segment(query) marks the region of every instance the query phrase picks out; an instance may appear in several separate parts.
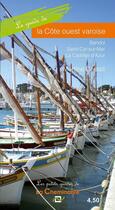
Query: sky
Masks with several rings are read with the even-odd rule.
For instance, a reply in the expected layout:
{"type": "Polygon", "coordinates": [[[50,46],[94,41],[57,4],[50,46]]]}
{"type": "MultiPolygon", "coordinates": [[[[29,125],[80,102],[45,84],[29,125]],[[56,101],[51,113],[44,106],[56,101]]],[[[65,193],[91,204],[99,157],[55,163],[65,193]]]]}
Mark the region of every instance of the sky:
{"type": "MultiPolygon", "coordinates": [[[[89,64],[89,68],[96,62],[97,64],[98,86],[105,84],[109,84],[115,87],[115,57],[114,59],[115,53],[115,39],[83,39],[79,38],[63,39],[35,39],[31,38],[31,30],[26,32],[31,39],[33,43],[47,50],[53,54],[55,53],[55,46],[59,47],[58,48],[60,57],[64,54],[65,55],[67,64],[69,65],[72,63],[73,67],[81,74],[83,75],[86,67],[87,58],[89,64]]],[[[79,0],[81,1],[75,0],[43,0],[25,0],[21,1],[17,0],[1,0],[13,16],[22,14],[35,9],[40,8],[48,8],[57,6],[66,3],[70,3],[71,7],[70,11],[65,15],[61,22],[115,22],[115,0],[79,0]]],[[[7,82],[11,84],[11,66],[7,61],[2,61],[1,66],[1,72],[4,77],[7,81],[7,82]]],[[[17,71],[17,83],[25,82],[25,78],[17,71]]],[[[45,55],[44,55],[48,62],[53,68],[55,65],[51,58],[45,55]]],[[[10,42],[8,38],[5,38],[1,40],[5,42],[10,46],[10,42]]],[[[74,81],[74,85],[78,85],[78,81],[74,81]]],[[[1,12],[3,17],[3,11],[1,12]]],[[[17,49],[17,54],[19,53],[17,49]]],[[[23,61],[24,59],[22,55],[23,61]]]]}

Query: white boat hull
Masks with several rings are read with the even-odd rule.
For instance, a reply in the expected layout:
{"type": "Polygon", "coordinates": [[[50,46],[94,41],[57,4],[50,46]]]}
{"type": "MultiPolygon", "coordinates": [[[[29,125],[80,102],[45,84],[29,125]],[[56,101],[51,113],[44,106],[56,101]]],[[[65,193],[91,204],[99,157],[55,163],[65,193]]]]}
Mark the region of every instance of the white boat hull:
{"type": "MultiPolygon", "coordinates": [[[[46,178],[51,177],[65,177],[67,173],[68,169],[70,154],[70,145],[69,148],[59,148],[61,149],[55,148],[57,149],[52,149],[50,153],[48,155],[38,156],[37,154],[36,159],[36,161],[31,170],[31,171],[28,172],[32,180],[37,180],[46,178]]],[[[22,152],[19,151],[19,154],[17,149],[15,153],[14,150],[11,150],[10,149],[6,151],[6,155],[7,155],[9,159],[13,158],[13,165],[21,167],[22,166],[28,161],[29,157],[28,154],[25,158],[22,156],[25,156],[25,151],[29,151],[29,149],[27,150],[21,150],[22,152]],[[10,153],[8,152],[11,151],[10,153]]],[[[40,152],[49,151],[44,149],[45,150],[39,150],[40,152]]],[[[2,161],[5,165],[9,163],[5,162],[6,161],[2,161]]],[[[37,150],[35,151],[34,149],[31,151],[38,152],[38,150],[37,150]]]]}
{"type": "MultiPolygon", "coordinates": [[[[19,205],[21,201],[21,196],[23,188],[25,182],[26,176],[22,168],[15,170],[15,168],[9,165],[9,166],[5,168],[5,166],[1,165],[0,170],[0,201],[0,205],[19,205]]],[[[35,157],[31,158],[26,163],[25,165],[24,163],[24,167],[26,171],[27,174],[29,169],[30,171],[33,165],[34,165],[36,161],[36,157],[34,158],[35,157]]],[[[2,158],[1,159],[2,161],[2,158]]]]}
{"type": "MultiPolygon", "coordinates": [[[[60,160],[50,164],[44,165],[46,166],[37,167],[33,167],[31,171],[28,173],[31,179],[33,180],[37,180],[44,179],[50,177],[66,177],[67,172],[68,168],[69,159],[65,158],[67,159],[60,160]]],[[[28,181],[27,177],[26,180],[27,181],[28,181]]]]}
{"type": "Polygon", "coordinates": [[[18,181],[14,183],[13,183],[0,187],[0,204],[3,205],[18,205],[20,204],[22,191],[25,179],[24,177],[23,180],[18,181]]]}
{"type": "MultiPolygon", "coordinates": [[[[53,154],[53,157],[47,160],[46,163],[40,166],[35,166],[35,165],[33,166],[31,171],[29,173],[31,179],[33,180],[37,180],[46,178],[50,177],[54,178],[52,177],[66,177],[68,169],[70,153],[71,149],[67,150],[66,150],[65,154],[63,156],[61,155],[56,155],[56,152],[54,156],[53,154]]],[[[26,180],[27,182],[27,179],[26,180]]]]}

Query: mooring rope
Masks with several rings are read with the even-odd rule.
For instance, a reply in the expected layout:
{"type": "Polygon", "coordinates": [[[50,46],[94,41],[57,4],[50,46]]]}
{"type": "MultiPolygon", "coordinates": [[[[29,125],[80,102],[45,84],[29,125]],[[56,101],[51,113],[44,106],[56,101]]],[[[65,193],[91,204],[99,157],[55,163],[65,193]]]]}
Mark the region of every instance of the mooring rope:
{"type": "Polygon", "coordinates": [[[37,170],[33,170],[33,172],[41,174],[43,177],[44,175],[44,179],[49,180],[47,181],[51,182],[53,181],[49,179],[54,179],[54,180],[64,184],[66,184],[66,182],[58,178],[54,177],[52,177],[48,178],[48,176],[42,172],[40,171],[39,173],[37,170]]]}
{"type": "MultiPolygon", "coordinates": [[[[95,167],[103,170],[108,171],[108,169],[103,168],[96,165],[95,165],[88,160],[86,160],[86,158],[77,150],[73,144],[72,143],[73,148],[77,151],[77,153],[83,158],[82,161],[83,159],[85,163],[86,161],[86,163],[91,165],[95,167]]],[[[76,156],[75,155],[73,156],[81,160],[80,158],[79,158],[76,156]]]]}
{"type": "Polygon", "coordinates": [[[78,191],[81,191],[79,192],[85,191],[96,188],[101,186],[101,184],[93,186],[92,187],[84,188],[78,191]]]}
{"type": "Polygon", "coordinates": [[[105,162],[101,163],[91,160],[89,160],[89,159],[86,154],[83,153],[83,154],[87,159],[87,160],[92,162],[93,163],[95,164],[96,162],[96,164],[103,165],[109,162],[109,160],[108,158],[105,162]]]}
{"type": "MultiPolygon", "coordinates": [[[[59,160],[55,154],[54,152],[53,155],[56,159],[61,167],[65,173],[66,176],[67,172],[64,168],[59,160]]],[[[69,164],[69,163],[68,162],[68,164],[69,164]]]]}
{"type": "Polygon", "coordinates": [[[88,137],[87,136],[83,131],[81,131],[84,136],[91,142],[94,146],[95,147],[102,153],[105,155],[107,155],[105,152],[92,142],[90,138],[88,137]]]}
{"type": "MultiPolygon", "coordinates": [[[[91,131],[87,126],[87,128],[89,132],[92,136],[92,137],[95,142],[95,138],[93,136],[93,131],[91,131]]],[[[96,142],[98,146],[101,146],[97,141],[96,142]]]]}
{"type": "Polygon", "coordinates": [[[38,191],[38,193],[47,204],[54,210],[56,210],[47,200],[40,192],[35,185],[25,170],[23,166],[22,169],[30,182],[36,191],[37,193],[38,191]]]}
{"type": "Polygon", "coordinates": [[[107,169],[97,166],[83,159],[82,159],[79,157],[75,155],[72,157],[74,157],[86,163],[87,163],[87,164],[99,169],[106,171],[109,171],[107,169]]]}

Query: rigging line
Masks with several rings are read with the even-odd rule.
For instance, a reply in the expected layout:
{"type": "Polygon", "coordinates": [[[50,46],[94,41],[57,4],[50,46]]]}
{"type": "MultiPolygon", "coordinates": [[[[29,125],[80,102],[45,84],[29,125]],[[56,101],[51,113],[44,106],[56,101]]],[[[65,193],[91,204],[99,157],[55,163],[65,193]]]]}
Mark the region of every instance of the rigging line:
{"type": "Polygon", "coordinates": [[[56,210],[47,200],[40,192],[34,184],[33,182],[25,170],[23,166],[22,169],[30,182],[36,191],[37,193],[38,191],[38,193],[47,204],[54,210],[56,210]]]}
{"type": "Polygon", "coordinates": [[[106,170],[107,172],[107,169],[103,168],[93,164],[88,160],[86,160],[86,158],[78,151],[76,147],[72,144],[73,147],[82,158],[83,158],[85,162],[89,163],[89,164],[94,166],[95,167],[99,168],[100,169],[106,170]]]}
{"type": "Polygon", "coordinates": [[[71,176],[72,178],[76,178],[77,174],[75,169],[73,165],[72,163],[71,168],[72,169],[71,172],[72,172],[73,169],[73,172],[71,176]],[[74,173],[75,177],[73,175],[74,173]]]}
{"type": "MultiPolygon", "coordinates": [[[[98,185],[86,188],[79,190],[80,192],[85,191],[96,188],[101,186],[101,184],[98,185]]],[[[65,184],[67,184],[67,183],[63,181],[56,178],[51,177],[53,178],[52,179],[59,181],[65,184]]],[[[44,176],[44,174],[40,172],[40,174],[43,174],[44,176]]],[[[48,180],[51,182],[52,182],[50,179],[48,180]]],[[[47,178],[46,178],[47,180],[49,179],[47,178]]],[[[35,171],[35,170],[34,169],[34,171],[35,171]]],[[[36,172],[37,172],[37,171],[36,170],[36,172]]],[[[45,176],[46,176],[46,175],[45,174],[45,176]]]]}
{"type": "MultiPolygon", "coordinates": [[[[53,71],[51,67],[47,64],[42,56],[36,48],[37,55],[38,54],[40,58],[41,60],[42,58],[42,62],[44,62],[47,68],[50,69],[51,73],[53,71]]],[[[30,47],[31,45],[31,47],[35,45],[32,43],[32,42],[27,36],[24,31],[20,32],[24,35],[24,37],[28,43],[30,47]]],[[[0,5],[4,8],[8,15],[12,17],[8,10],[7,10],[3,4],[0,5]]],[[[70,99],[66,96],[68,99],[70,103],[71,103],[70,99]]],[[[58,81],[56,84],[59,86],[58,81]]],[[[61,88],[60,90],[62,91],[61,88]]],[[[65,92],[64,94],[66,95],[65,92]]],[[[43,64],[42,63],[42,65],[43,65],[43,64]]],[[[54,75],[53,74],[53,76],[54,76],[54,75]]],[[[75,106],[75,105],[74,104],[74,106],[75,106]]],[[[78,109],[78,108],[77,107],[77,109],[78,109]]]]}
{"type": "Polygon", "coordinates": [[[33,172],[41,175],[45,177],[42,179],[45,179],[49,181],[50,182],[51,182],[50,178],[47,177],[47,175],[41,172],[39,172],[36,170],[32,170],[33,172]]]}
{"type": "MultiPolygon", "coordinates": [[[[60,178],[53,177],[53,179],[62,183],[66,185],[67,185],[67,183],[59,179],[60,178]]],[[[72,180],[71,179],[71,181],[72,181],[72,180]]]]}
{"type": "MultiPolygon", "coordinates": [[[[108,154],[108,161],[107,161],[104,163],[97,163],[98,164],[100,165],[105,164],[110,162],[110,164],[108,168],[108,170],[111,168],[112,160],[109,159],[113,157],[112,156],[114,153],[114,148],[110,154],[108,154]]],[[[87,159],[88,160],[89,160],[87,156],[83,153],[83,154],[87,159]]],[[[90,159],[90,161],[95,163],[97,162],[93,161],[92,159],[91,161],[90,159]]]]}
{"type": "Polygon", "coordinates": [[[101,192],[88,190],[87,191],[96,195],[101,195],[101,192]]]}
{"type": "Polygon", "coordinates": [[[53,155],[56,159],[61,167],[65,173],[66,175],[67,172],[64,168],[55,154],[54,152],[53,155]]]}
{"type": "Polygon", "coordinates": [[[85,153],[82,154],[88,159],[86,160],[90,161],[95,164],[103,165],[109,162],[109,158],[106,162],[103,163],[101,163],[91,160],[89,160],[89,159],[85,153]]]}
{"type": "MultiPolygon", "coordinates": [[[[52,54],[40,47],[35,44],[34,44],[36,48],[37,48],[41,51],[49,55],[55,59],[57,58],[52,54]]],[[[8,16],[12,17],[12,16],[2,3],[0,2],[1,5],[6,12],[7,12],[8,16]]],[[[83,79],[84,82],[84,78],[81,76],[83,75],[81,75],[74,69],[73,69],[77,75],[83,79]]],[[[22,31],[25,35],[26,35],[24,31],[22,31]]],[[[70,67],[68,65],[65,66],[70,67]]]]}
{"type": "MultiPolygon", "coordinates": [[[[25,58],[30,62],[31,62],[29,58],[23,55],[24,59],[25,58]]],[[[37,75],[41,77],[45,79],[46,79],[46,77],[39,74],[37,75]]]]}
{"type": "MultiPolygon", "coordinates": [[[[45,61],[43,57],[35,47],[37,54],[37,56],[39,56],[38,60],[40,60],[41,64],[42,67],[46,68],[47,68],[47,69],[46,73],[47,75],[50,70],[51,74],[53,77],[55,79],[54,76],[55,78],[53,70],[45,61]],[[45,63],[45,67],[44,66],[45,63]]],[[[77,113],[78,117],[79,120],[80,115],[79,117],[80,112],[79,114],[77,105],[74,104],[73,103],[71,100],[73,99],[70,100],[69,95],[65,94],[65,92],[61,89],[60,84],[59,85],[57,80],[54,81],[56,82],[55,86],[57,87],[57,86],[59,87],[61,92],[62,92],[66,99],[67,100],[68,100],[70,104],[73,104],[73,106],[73,107],[77,113]]],[[[28,43],[29,47],[33,47],[34,45],[32,42],[25,33],[23,30],[21,33],[26,41],[28,43]]],[[[5,9],[5,10],[10,17],[12,17],[8,10],[7,10],[3,4],[0,5],[5,9]]],[[[26,48],[26,51],[28,51],[28,49],[25,45],[24,48],[26,48]]],[[[14,34],[13,37],[17,39],[17,38],[14,34]]],[[[19,43],[20,41],[22,46],[22,43],[19,39],[19,43]]],[[[31,52],[28,53],[31,54],[31,52]]],[[[16,40],[15,41],[17,44],[16,40]]],[[[48,77],[49,79],[49,76],[48,77]]],[[[59,90],[58,91],[59,93],[59,90]]]]}
{"type": "MultiPolygon", "coordinates": [[[[92,138],[95,142],[95,139],[93,135],[93,131],[92,131],[87,127],[88,130],[91,135],[92,138]]],[[[99,146],[102,146],[97,142],[95,143],[99,146]]]]}
{"type": "MultiPolygon", "coordinates": [[[[41,51],[42,52],[49,55],[50,56],[55,59],[57,58],[54,56],[54,55],[47,51],[35,44],[35,47],[41,51]]],[[[73,69],[75,74],[77,74],[84,82],[84,78],[74,69],[73,69]]],[[[67,65],[66,63],[66,67],[70,67],[67,65]]],[[[69,70],[68,71],[70,74],[69,70]]],[[[64,65],[64,62],[63,63],[64,65]]]]}
{"type": "MultiPolygon", "coordinates": [[[[35,44],[35,47],[41,51],[42,52],[49,55],[50,56],[55,59],[56,59],[56,56],[55,56],[49,52],[40,47],[35,44]]],[[[84,78],[74,69],[73,68],[75,74],[76,73],[79,77],[83,79],[84,82],[84,78]]],[[[70,67],[67,65],[66,63],[66,67],[70,67]]],[[[60,59],[58,60],[62,62],[60,59]]],[[[68,71],[70,74],[69,70],[68,71]]],[[[64,65],[64,62],[63,63],[64,65]]]]}
{"type": "MultiPolygon", "coordinates": [[[[95,140],[95,138],[94,138],[92,133],[94,132],[92,131],[87,127],[87,128],[89,132],[92,136],[93,140],[95,140]]],[[[97,141],[97,145],[100,146],[102,146],[98,143],[97,141]]]]}
{"type": "Polygon", "coordinates": [[[112,169],[113,165],[113,157],[110,164],[110,166],[108,168],[108,173],[110,173],[112,169]]]}
{"type": "MultiPolygon", "coordinates": [[[[22,33],[22,36],[23,34],[26,39],[28,43],[29,42],[30,43],[28,44],[33,46],[34,45],[30,39],[29,39],[24,31],[20,32],[22,33]]],[[[2,3],[0,2],[1,5],[4,10],[5,10],[9,17],[13,17],[12,16],[10,13],[2,3]]],[[[80,80],[82,79],[80,79],[76,76],[79,81],[84,85],[85,85],[86,88],[86,84],[82,81],[80,80]]],[[[103,105],[98,97],[97,98],[97,99],[104,108],[106,111],[106,109],[103,105]]],[[[40,54],[38,50],[37,52],[41,57],[43,60],[44,60],[42,56],[40,54]]],[[[92,92],[91,89],[90,91],[92,92]]],[[[36,48],[36,50],[37,50],[37,49],[36,48]]],[[[48,67],[48,64],[47,65],[48,67]]]]}
{"type": "MultiPolygon", "coordinates": [[[[79,76],[72,73],[73,76],[86,88],[87,88],[87,86],[84,81],[80,78],[78,77],[79,76]]],[[[101,101],[99,97],[97,97],[97,99],[102,106],[105,110],[106,112],[107,110],[101,101]]],[[[90,92],[95,96],[94,90],[93,92],[90,88],[90,92]]],[[[70,74],[70,72],[67,68],[67,72],[69,72],[70,74]]]]}
{"type": "MultiPolygon", "coordinates": [[[[52,179],[53,180],[57,181],[63,184],[61,187],[61,185],[58,186],[61,188],[63,186],[70,186],[70,184],[69,185],[67,180],[67,182],[61,180],[61,179],[54,177],[47,178],[47,176],[47,175],[41,172],[39,172],[39,174],[46,176],[46,178],[43,178],[47,180],[51,183],[52,183],[52,179]],[[50,181],[50,179],[51,179],[51,180],[50,181]]],[[[73,183],[72,179],[70,179],[71,182],[70,183],[72,183],[73,188],[74,186],[74,181],[73,183]]],[[[37,170],[34,170],[32,171],[38,174],[38,172],[37,170]]],[[[78,182],[77,185],[79,185],[78,182]]],[[[38,183],[38,185],[39,185],[39,184],[38,183]]]]}
{"type": "Polygon", "coordinates": [[[40,47],[35,44],[35,47],[41,51],[42,52],[52,57],[52,58],[56,59],[56,57],[54,55],[40,47]]]}
{"type": "Polygon", "coordinates": [[[100,167],[97,166],[91,163],[90,163],[87,161],[83,159],[82,159],[79,157],[75,155],[72,157],[74,157],[82,161],[83,162],[87,163],[87,164],[99,169],[103,170],[107,172],[108,170],[104,168],[100,167]]]}
{"type": "MultiPolygon", "coordinates": [[[[82,75],[78,73],[75,69],[72,68],[72,69],[74,73],[75,74],[83,80],[84,83],[85,81],[82,75]]],[[[67,69],[68,73],[70,73],[70,71],[71,70],[67,69]]],[[[69,69],[69,67],[66,63],[66,67],[68,67],[69,69]]]]}
{"type": "MultiPolygon", "coordinates": [[[[49,181],[51,182],[53,181],[49,179],[53,179],[60,182],[64,184],[65,184],[67,183],[58,178],[54,177],[52,177],[48,178],[48,176],[40,171],[39,174],[43,175],[45,179],[49,181]],[[45,178],[45,177],[46,177],[47,178],[45,178]]],[[[33,170],[33,172],[38,173],[38,171],[37,170],[33,170]]]]}
{"type": "Polygon", "coordinates": [[[97,185],[90,187],[79,190],[80,192],[85,191],[96,188],[101,186],[101,184],[100,184],[98,185],[97,185]]]}
{"type": "Polygon", "coordinates": [[[115,147],[114,149],[113,147],[112,152],[109,153],[109,158],[113,158],[111,157],[113,156],[115,152],[115,147]]]}
{"type": "MultiPolygon", "coordinates": [[[[81,132],[82,134],[95,146],[99,151],[105,155],[107,155],[106,153],[93,143],[82,130],[81,132]]],[[[107,156],[107,157],[108,157],[109,156],[107,156]]]]}
{"type": "MultiPolygon", "coordinates": [[[[108,139],[106,138],[111,136],[109,134],[101,133],[100,137],[103,141],[103,139],[107,141],[108,139]]],[[[106,143],[105,142],[105,144],[106,144],[106,143]]]]}
{"type": "Polygon", "coordinates": [[[0,149],[0,155],[1,155],[7,159],[8,159],[7,155],[4,153],[6,152],[0,149]]]}

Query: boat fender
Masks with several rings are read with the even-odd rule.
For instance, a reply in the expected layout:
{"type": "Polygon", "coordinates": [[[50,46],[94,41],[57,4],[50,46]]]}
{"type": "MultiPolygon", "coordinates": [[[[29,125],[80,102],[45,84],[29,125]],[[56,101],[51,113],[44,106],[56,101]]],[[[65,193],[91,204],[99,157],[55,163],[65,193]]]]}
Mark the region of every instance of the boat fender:
{"type": "Polygon", "coordinates": [[[100,210],[100,207],[98,206],[94,206],[96,207],[91,208],[91,210],[100,210]]]}
{"type": "Polygon", "coordinates": [[[105,189],[108,187],[109,181],[107,180],[103,180],[101,184],[102,188],[106,188],[105,189]]]}

